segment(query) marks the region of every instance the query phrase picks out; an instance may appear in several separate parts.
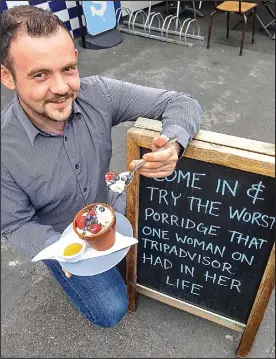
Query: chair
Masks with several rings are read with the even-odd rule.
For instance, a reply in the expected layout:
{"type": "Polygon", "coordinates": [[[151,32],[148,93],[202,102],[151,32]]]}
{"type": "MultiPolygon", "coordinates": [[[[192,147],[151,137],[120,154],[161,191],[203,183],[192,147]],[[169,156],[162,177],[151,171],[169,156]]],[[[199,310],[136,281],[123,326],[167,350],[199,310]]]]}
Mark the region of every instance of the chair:
{"type": "MultiPolygon", "coordinates": [[[[269,28],[270,26],[274,26],[274,33],[275,31],[275,13],[274,13],[269,5],[274,3],[274,1],[266,0],[262,0],[261,5],[264,6],[272,18],[272,19],[269,23],[265,24],[263,22],[259,16],[257,14],[256,16],[262,27],[264,29],[268,36],[272,37],[273,40],[273,35],[269,32],[269,28]]],[[[274,34],[274,40],[275,38],[275,32],[274,34]]]]}
{"type": "MultiPolygon", "coordinates": [[[[273,34],[269,31],[269,27],[273,27],[274,25],[274,32],[275,30],[275,14],[271,8],[270,6],[271,4],[275,4],[275,1],[269,0],[262,0],[259,4],[258,9],[265,8],[269,14],[272,18],[272,20],[266,24],[263,21],[258,14],[256,14],[256,18],[259,22],[261,26],[261,30],[262,28],[266,33],[267,35],[273,39],[273,34]]],[[[242,22],[242,20],[240,21],[232,27],[232,30],[235,30],[242,22]]],[[[248,18],[248,20],[250,16],[249,14],[248,18]]]]}
{"type": "Polygon", "coordinates": [[[227,33],[226,38],[229,39],[229,31],[230,13],[235,13],[241,16],[243,20],[243,27],[242,36],[239,55],[241,56],[243,51],[243,47],[246,29],[247,21],[247,14],[252,11],[253,11],[252,37],[252,45],[254,42],[256,13],[258,5],[254,3],[239,1],[224,1],[220,4],[215,6],[215,11],[212,12],[210,16],[208,36],[207,49],[209,49],[211,36],[213,16],[217,13],[223,13],[221,12],[227,13],[227,33]]]}

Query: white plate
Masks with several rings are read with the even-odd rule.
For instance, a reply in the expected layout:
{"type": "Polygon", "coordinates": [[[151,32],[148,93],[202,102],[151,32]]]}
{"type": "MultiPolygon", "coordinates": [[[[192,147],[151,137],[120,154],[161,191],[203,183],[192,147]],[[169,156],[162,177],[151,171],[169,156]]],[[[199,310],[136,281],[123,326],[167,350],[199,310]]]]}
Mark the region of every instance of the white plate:
{"type": "MultiPolygon", "coordinates": [[[[91,276],[99,274],[104,272],[110,269],[115,266],[125,257],[128,252],[130,247],[128,247],[110,254],[95,258],[91,258],[79,261],[75,263],[63,262],[59,262],[64,269],[71,273],[75,275],[82,276],[91,276]]],[[[133,230],[131,225],[127,218],[121,214],[116,212],[116,231],[125,236],[133,237],[133,230]]],[[[72,222],[65,230],[62,234],[65,234],[70,231],[72,231],[72,222]]]]}

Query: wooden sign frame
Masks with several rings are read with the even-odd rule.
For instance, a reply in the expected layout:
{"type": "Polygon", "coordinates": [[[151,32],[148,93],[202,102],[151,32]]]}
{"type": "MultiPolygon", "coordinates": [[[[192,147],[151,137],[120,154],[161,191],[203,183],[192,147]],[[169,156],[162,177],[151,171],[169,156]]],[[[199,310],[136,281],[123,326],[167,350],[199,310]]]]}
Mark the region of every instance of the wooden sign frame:
{"type": "MultiPolygon", "coordinates": [[[[138,249],[137,244],[131,247],[126,258],[126,279],[129,297],[129,312],[135,312],[137,307],[137,293],[142,294],[165,303],[222,325],[237,331],[243,333],[237,352],[237,356],[242,358],[248,356],[263,318],[265,311],[275,284],[275,243],[272,249],[250,314],[246,324],[240,323],[199,307],[148,288],[137,283],[137,257],[138,249]]],[[[270,177],[275,177],[275,145],[268,143],[221,134],[204,130],[200,130],[199,132],[190,143],[185,152],[184,157],[221,165],[240,170],[263,175],[270,177]]],[[[150,149],[153,139],[160,134],[162,127],[162,122],[143,118],[139,118],[131,129],[127,130],[127,163],[140,158],[140,152],[141,148],[146,148],[150,149]]],[[[133,227],[134,237],[138,238],[139,187],[140,183],[139,176],[135,176],[132,184],[128,187],[127,200],[127,216],[133,227]]]]}

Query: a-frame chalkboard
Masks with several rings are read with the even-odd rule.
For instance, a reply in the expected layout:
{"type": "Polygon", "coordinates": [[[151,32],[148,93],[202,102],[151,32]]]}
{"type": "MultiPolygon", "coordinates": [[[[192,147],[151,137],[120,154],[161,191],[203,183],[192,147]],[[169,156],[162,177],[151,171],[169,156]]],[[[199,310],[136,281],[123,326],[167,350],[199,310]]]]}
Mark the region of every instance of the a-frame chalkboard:
{"type": "MultiPolygon", "coordinates": [[[[127,215],[133,227],[135,237],[139,240],[138,245],[132,247],[127,256],[126,277],[130,301],[129,310],[135,312],[137,304],[137,292],[243,333],[237,353],[237,357],[245,357],[249,354],[274,286],[275,278],[275,196],[274,190],[275,168],[275,145],[201,130],[190,143],[172,175],[164,179],[155,179],[138,176],[128,188],[127,199],[127,215]]],[[[139,118],[127,134],[128,163],[132,160],[141,158],[144,153],[150,151],[152,140],[161,132],[161,122],[139,118]]]]}

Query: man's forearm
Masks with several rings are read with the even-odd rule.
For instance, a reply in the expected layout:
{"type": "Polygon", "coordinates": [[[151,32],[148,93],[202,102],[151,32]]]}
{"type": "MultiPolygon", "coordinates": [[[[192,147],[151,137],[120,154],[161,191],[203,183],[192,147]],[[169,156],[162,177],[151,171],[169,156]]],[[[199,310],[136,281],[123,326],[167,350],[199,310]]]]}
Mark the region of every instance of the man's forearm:
{"type": "Polygon", "coordinates": [[[7,234],[3,233],[3,237],[13,244],[19,251],[24,253],[29,259],[33,258],[36,254],[46,247],[55,242],[59,239],[61,234],[55,231],[51,226],[45,225],[41,225],[35,221],[31,221],[24,224],[17,229],[12,232],[7,234]]]}
{"type": "Polygon", "coordinates": [[[192,138],[193,138],[200,128],[202,112],[201,108],[197,101],[189,96],[182,93],[175,93],[172,97],[167,106],[162,116],[163,120],[163,126],[162,133],[170,137],[178,133],[178,141],[185,149],[192,138]]]}
{"type": "Polygon", "coordinates": [[[179,138],[179,142],[185,149],[188,143],[199,130],[201,122],[202,111],[198,102],[193,98],[185,93],[162,89],[153,88],[102,77],[97,77],[97,83],[101,88],[107,100],[107,108],[109,108],[113,122],[113,126],[123,122],[137,119],[139,116],[154,119],[162,119],[163,123],[163,128],[162,133],[170,137],[174,134],[178,134],[179,138]]]}

